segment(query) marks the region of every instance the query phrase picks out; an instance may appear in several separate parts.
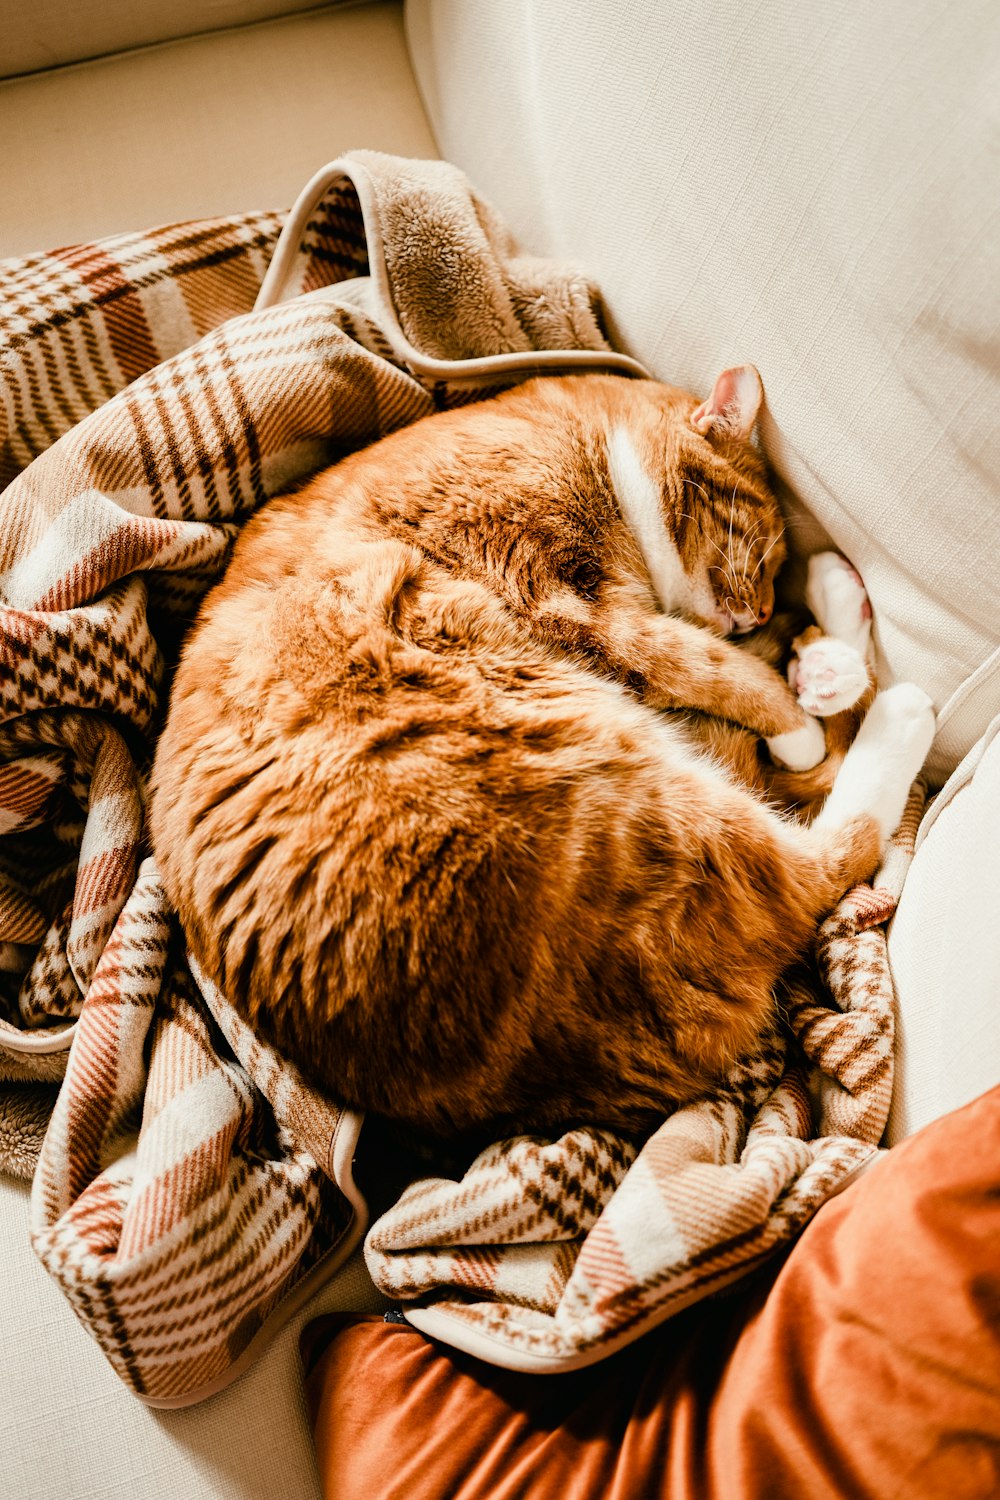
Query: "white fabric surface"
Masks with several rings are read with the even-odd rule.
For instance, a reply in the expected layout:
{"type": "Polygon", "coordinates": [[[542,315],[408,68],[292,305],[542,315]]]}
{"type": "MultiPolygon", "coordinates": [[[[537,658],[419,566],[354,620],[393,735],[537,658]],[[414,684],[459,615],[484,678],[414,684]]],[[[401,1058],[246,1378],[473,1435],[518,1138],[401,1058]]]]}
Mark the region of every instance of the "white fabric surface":
{"type": "Polygon", "coordinates": [[[893,1100],[886,1137],[890,1146],[951,1109],[958,1108],[1000,1082],[1000,718],[954,776],[924,820],[916,852],[889,935],[889,956],[897,1002],[897,1056],[893,1100]]]}
{"type": "Polygon", "coordinates": [[[0,257],[185,219],[289,206],[319,165],[357,146],[421,158],[437,154],[416,90],[406,51],[400,5],[379,3],[263,23],[0,84],[0,202],[0,257]]]}
{"type": "Polygon", "coordinates": [[[359,1250],[344,1269],[292,1319],[243,1378],[206,1403],[179,1411],[151,1410],[126,1390],[31,1251],[28,1238],[28,1188],[0,1177],[0,1281],[3,1287],[0,1386],[2,1397],[0,1496],[9,1500],[225,1500],[320,1500],[320,1488],[304,1400],[297,1338],[304,1322],[325,1312],[345,1308],[378,1312],[387,1305],[371,1285],[359,1250]]]}
{"type": "Polygon", "coordinates": [[[762,372],[770,408],[763,432],[770,454],[815,521],[798,512],[793,539],[812,551],[826,533],[859,566],[873,599],[883,674],[919,681],[943,711],[933,765],[943,780],[1000,708],[1000,580],[994,551],[1000,515],[1000,195],[1000,8],[991,0],[895,0],[803,6],[796,0],[648,0],[580,5],[570,0],[406,0],[411,55],[441,154],[457,162],[501,209],[529,251],[578,257],[606,294],[618,340],[662,377],[704,394],[724,366],[752,360],[762,372]]]}

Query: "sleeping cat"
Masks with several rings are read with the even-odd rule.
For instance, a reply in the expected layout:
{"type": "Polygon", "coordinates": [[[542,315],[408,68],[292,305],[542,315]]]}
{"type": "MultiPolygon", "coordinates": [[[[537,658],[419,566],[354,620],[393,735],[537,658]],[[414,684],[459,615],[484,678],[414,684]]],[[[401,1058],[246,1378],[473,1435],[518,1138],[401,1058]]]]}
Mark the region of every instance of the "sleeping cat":
{"type": "Polygon", "coordinates": [[[264,507],[243,529],[227,573],[207,599],[182,655],[155,764],[151,825],[158,865],[197,962],[260,1033],[344,1102],[442,1133],[503,1121],[542,1127],[582,1120],[637,1131],[702,1091],[754,1043],[773,1016],[772,989],[845,890],[874,871],[933,737],[933,710],[921,690],[904,684],[877,695],[818,815],[809,825],[768,803],[801,782],[803,803],[831,783],[822,725],[801,705],[833,713],[865,692],[863,593],[854,574],[829,553],[812,568],[813,607],[856,630],[853,643],[807,639],[792,669],[801,703],[775,667],[730,640],[769,621],[783,548],[781,517],[751,436],[762,394],[755,369],[726,370],[705,402],[667,385],[594,375],[533,380],[490,401],[435,415],[389,436],[264,507]]]}

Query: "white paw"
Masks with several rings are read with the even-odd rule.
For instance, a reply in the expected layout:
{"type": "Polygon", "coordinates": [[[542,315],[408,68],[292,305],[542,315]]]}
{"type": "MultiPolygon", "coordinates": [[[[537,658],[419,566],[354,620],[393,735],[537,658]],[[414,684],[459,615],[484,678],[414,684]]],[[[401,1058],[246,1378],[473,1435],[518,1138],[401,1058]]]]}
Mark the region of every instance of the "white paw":
{"type": "Polygon", "coordinates": [[[900,683],[878,694],[864,719],[859,732],[849,750],[817,823],[831,827],[862,813],[875,817],[886,841],[898,827],[912,783],[920,771],[933,740],[935,728],[934,706],[926,693],[912,683],[900,683]]]}
{"type": "Polygon", "coordinates": [[[864,657],[852,646],[841,640],[826,636],[803,647],[789,665],[788,679],[801,707],[810,714],[820,717],[831,716],[851,707],[862,697],[868,686],[869,679],[864,657]]]}
{"type": "Polygon", "coordinates": [[[821,724],[815,719],[809,719],[798,729],[768,738],[766,742],[772,760],[778,765],[793,771],[805,771],[813,768],[824,759],[826,752],[825,735],[821,724]]]}
{"type": "Polygon", "coordinates": [[[878,694],[864,721],[863,728],[878,725],[891,741],[893,750],[898,757],[916,762],[911,779],[915,778],[922,766],[934,737],[936,723],[933,702],[927,693],[914,683],[902,682],[886,689],[878,694]]]}
{"type": "Polygon", "coordinates": [[[833,551],[813,555],[809,562],[805,596],[808,607],[825,634],[851,645],[863,656],[867,649],[871,626],[871,605],[861,577],[846,559],[833,551]]]}

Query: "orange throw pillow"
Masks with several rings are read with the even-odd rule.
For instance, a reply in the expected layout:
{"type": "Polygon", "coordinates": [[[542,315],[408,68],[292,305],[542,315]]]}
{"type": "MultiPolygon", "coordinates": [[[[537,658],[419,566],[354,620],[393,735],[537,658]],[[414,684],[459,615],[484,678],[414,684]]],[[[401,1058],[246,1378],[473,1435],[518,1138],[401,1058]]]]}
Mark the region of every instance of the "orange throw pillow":
{"type": "Polygon", "coordinates": [[[897,1147],[820,1212],[784,1262],[737,1294],[701,1303],[625,1350],[587,1369],[555,1377],[502,1371],[430,1341],[408,1325],[367,1317],[329,1317],[311,1325],[304,1336],[308,1393],[322,1479],[327,1500],[718,1500],[981,1500],[1000,1495],[1000,1087],[897,1147]]]}

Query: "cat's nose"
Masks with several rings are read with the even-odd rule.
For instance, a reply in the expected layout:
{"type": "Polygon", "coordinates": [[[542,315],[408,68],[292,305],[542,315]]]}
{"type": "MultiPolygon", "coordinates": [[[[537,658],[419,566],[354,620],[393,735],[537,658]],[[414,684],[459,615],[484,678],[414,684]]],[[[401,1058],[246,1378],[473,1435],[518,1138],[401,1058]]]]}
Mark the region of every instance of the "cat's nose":
{"type": "Polygon", "coordinates": [[[765,602],[761,604],[756,616],[757,625],[764,625],[770,618],[773,611],[773,605],[769,602],[765,602]]]}

